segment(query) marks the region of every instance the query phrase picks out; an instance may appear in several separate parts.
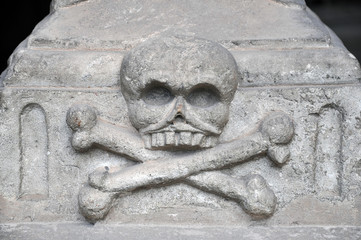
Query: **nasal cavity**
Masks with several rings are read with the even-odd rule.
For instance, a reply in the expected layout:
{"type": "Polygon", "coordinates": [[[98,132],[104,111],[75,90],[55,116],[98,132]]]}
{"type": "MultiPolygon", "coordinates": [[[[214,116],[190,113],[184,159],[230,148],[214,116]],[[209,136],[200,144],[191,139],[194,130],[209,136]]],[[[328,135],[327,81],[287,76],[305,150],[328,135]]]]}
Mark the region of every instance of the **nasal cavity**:
{"type": "Polygon", "coordinates": [[[185,122],[185,119],[183,115],[181,114],[177,114],[174,119],[174,123],[176,122],[180,123],[178,122],[185,122]]]}

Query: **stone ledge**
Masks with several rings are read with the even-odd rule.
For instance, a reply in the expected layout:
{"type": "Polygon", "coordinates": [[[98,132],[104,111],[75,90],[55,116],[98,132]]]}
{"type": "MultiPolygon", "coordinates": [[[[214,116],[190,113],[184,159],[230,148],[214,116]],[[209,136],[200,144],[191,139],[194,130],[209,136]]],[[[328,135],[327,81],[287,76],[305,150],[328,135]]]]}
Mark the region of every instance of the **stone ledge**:
{"type": "Polygon", "coordinates": [[[48,16],[47,20],[38,25],[29,38],[28,47],[39,48],[78,49],[90,48],[109,49],[130,49],[147,39],[153,36],[164,34],[196,35],[200,37],[216,41],[224,40],[253,48],[256,46],[260,47],[280,45],[290,48],[316,47],[327,47],[330,43],[330,36],[327,30],[313,14],[301,1],[291,0],[282,0],[272,1],[266,0],[252,1],[248,0],[241,3],[237,1],[157,1],[127,1],[117,0],[87,1],[77,5],[70,5],[82,2],[78,0],[54,0],[52,6],[57,10],[48,16]],[[61,8],[69,5],[73,7],[61,8]],[[262,16],[260,19],[254,16],[262,16]]]}
{"type": "MultiPolygon", "coordinates": [[[[308,85],[321,84],[325,85],[336,84],[356,84],[360,82],[361,76],[360,65],[354,57],[342,49],[333,47],[326,49],[270,50],[231,50],[237,62],[241,78],[239,86],[244,87],[271,86],[296,85],[308,85]]],[[[24,49],[19,51],[14,54],[3,82],[6,87],[75,87],[82,88],[101,87],[112,88],[117,87],[121,63],[125,52],[93,51],[60,51],[50,50],[44,51],[24,49]]]]}
{"type": "Polygon", "coordinates": [[[16,224],[0,224],[0,239],[7,239],[18,240],[16,239],[38,240],[49,239],[50,235],[52,240],[85,239],[89,240],[94,239],[125,239],[129,240],[134,239],[140,240],[145,239],[220,239],[224,240],[233,239],[247,239],[251,240],[274,239],[306,239],[310,240],[331,239],[361,239],[361,226],[305,226],[283,227],[222,227],[216,226],[202,227],[174,226],[126,225],[105,225],[99,224],[93,225],[81,223],[20,223],[16,224]]]}

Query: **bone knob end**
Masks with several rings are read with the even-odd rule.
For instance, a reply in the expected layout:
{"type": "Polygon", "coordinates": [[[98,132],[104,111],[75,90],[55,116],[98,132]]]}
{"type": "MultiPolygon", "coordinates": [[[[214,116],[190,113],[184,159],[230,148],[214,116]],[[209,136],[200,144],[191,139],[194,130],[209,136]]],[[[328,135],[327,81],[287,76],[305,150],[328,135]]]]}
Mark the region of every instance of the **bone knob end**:
{"type": "Polygon", "coordinates": [[[265,118],[262,123],[260,129],[262,133],[262,134],[269,138],[269,142],[276,144],[285,144],[289,143],[292,139],[294,135],[294,127],[293,122],[289,116],[282,112],[276,112],[265,118]]]}
{"type": "Polygon", "coordinates": [[[70,108],[67,113],[66,121],[70,128],[74,131],[85,130],[89,130],[95,126],[97,122],[97,115],[96,110],[92,107],[88,105],[82,105],[78,104],[80,105],[75,105],[70,108]]]}
{"type": "Polygon", "coordinates": [[[102,220],[108,213],[112,205],[114,199],[116,195],[116,193],[107,192],[103,192],[85,185],[81,190],[78,197],[79,203],[79,207],[82,214],[89,222],[94,223],[99,220],[102,220]]]}

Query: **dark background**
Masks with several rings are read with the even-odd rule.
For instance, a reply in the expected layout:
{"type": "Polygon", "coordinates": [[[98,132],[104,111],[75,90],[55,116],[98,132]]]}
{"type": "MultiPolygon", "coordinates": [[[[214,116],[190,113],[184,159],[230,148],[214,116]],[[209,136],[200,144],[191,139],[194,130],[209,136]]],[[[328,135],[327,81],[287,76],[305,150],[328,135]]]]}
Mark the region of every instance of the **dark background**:
{"type": "MultiPolygon", "coordinates": [[[[51,0],[24,0],[22,1],[6,1],[1,7],[0,21],[1,25],[0,67],[0,74],[7,66],[7,60],[17,45],[29,35],[37,23],[41,21],[49,12],[51,0]]],[[[340,37],[349,51],[355,55],[358,60],[361,60],[361,0],[306,0],[308,5],[322,20],[327,25],[340,37]]]]}

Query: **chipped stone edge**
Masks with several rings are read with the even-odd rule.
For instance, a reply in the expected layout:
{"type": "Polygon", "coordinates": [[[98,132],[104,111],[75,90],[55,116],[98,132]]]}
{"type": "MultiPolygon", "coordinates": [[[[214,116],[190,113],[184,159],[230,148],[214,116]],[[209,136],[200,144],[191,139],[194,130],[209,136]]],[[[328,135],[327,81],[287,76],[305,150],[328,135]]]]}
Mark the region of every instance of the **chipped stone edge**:
{"type": "Polygon", "coordinates": [[[82,2],[89,1],[87,0],[52,0],[51,4],[50,5],[50,12],[53,12],[59,9],[60,8],[66,7],[70,6],[75,5],[82,2]]]}

